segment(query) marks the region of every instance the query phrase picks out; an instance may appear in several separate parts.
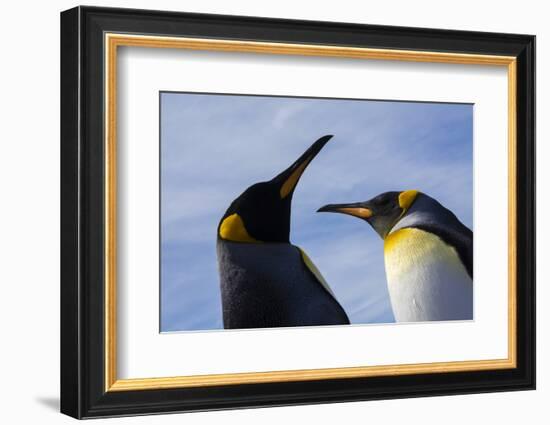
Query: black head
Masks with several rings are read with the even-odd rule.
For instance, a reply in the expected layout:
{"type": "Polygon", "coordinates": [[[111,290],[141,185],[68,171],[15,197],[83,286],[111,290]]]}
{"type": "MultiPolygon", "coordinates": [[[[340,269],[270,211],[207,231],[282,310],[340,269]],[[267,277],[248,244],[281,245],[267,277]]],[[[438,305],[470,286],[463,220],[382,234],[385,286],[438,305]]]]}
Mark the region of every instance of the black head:
{"type": "Polygon", "coordinates": [[[383,193],[367,201],[363,202],[343,204],[332,204],[326,205],[319,209],[318,212],[331,212],[347,214],[360,218],[368,222],[380,236],[384,239],[393,227],[412,205],[416,198],[419,192],[415,190],[408,190],[401,192],[393,191],[383,193]]]}
{"type": "Polygon", "coordinates": [[[249,187],[236,199],[232,203],[220,221],[218,228],[218,238],[238,242],[289,242],[291,203],[294,191],[301,176],[308,165],[333,136],[327,135],[318,140],[289,167],[270,181],[257,183],[249,187]]]}

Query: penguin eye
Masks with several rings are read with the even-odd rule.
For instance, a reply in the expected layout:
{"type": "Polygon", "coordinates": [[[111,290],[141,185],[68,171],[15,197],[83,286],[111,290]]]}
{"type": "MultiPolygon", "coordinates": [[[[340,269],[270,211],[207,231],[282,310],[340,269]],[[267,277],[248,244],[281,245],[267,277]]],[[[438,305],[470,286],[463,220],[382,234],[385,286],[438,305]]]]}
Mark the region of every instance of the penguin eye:
{"type": "Polygon", "coordinates": [[[386,196],[382,196],[380,195],[375,198],[372,201],[373,204],[380,207],[386,207],[391,205],[392,200],[386,196]]]}

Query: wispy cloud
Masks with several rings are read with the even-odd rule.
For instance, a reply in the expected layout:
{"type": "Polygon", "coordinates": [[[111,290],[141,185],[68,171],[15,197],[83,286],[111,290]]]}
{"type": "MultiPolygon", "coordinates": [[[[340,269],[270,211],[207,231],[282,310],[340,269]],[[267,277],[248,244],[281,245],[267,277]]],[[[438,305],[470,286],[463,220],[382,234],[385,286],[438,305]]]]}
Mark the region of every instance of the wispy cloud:
{"type": "Polygon", "coordinates": [[[230,202],[252,183],[270,179],[295,160],[314,140],[327,133],[335,136],[308,168],[296,190],[293,202],[291,240],[306,250],[326,278],[354,323],[388,322],[394,320],[386,288],[381,239],[365,224],[350,217],[314,213],[318,207],[327,203],[365,200],[386,190],[419,189],[433,196],[456,213],[466,225],[472,227],[472,107],[468,105],[236,96],[224,96],[166,93],[161,96],[162,225],[162,288],[161,325],[163,330],[187,330],[221,328],[222,324],[215,246],[215,231],[219,220],[230,202]]]}

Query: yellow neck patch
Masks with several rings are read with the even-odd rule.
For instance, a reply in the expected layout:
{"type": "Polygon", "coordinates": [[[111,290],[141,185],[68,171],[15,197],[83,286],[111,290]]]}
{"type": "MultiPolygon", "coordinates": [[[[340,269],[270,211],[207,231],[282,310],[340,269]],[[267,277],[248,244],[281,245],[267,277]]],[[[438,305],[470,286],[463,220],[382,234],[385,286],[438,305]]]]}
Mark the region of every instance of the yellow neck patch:
{"type": "Polygon", "coordinates": [[[280,195],[281,199],[285,198],[291,193],[311,159],[312,158],[308,158],[308,159],[301,163],[291,174],[287,179],[282,186],[280,190],[280,195]]]}
{"type": "Polygon", "coordinates": [[[245,227],[242,219],[239,215],[235,213],[225,218],[222,222],[219,229],[219,235],[222,239],[230,241],[239,242],[255,243],[260,242],[250,236],[245,227]]]}
{"type": "Polygon", "coordinates": [[[402,243],[408,239],[412,238],[419,230],[412,228],[403,228],[405,229],[400,229],[395,232],[388,234],[384,240],[384,250],[385,254],[393,250],[398,244],[402,243]]]}
{"type": "Polygon", "coordinates": [[[406,211],[412,204],[416,198],[418,194],[418,190],[406,190],[408,191],[401,192],[398,199],[399,203],[399,205],[402,209],[406,211]]]}

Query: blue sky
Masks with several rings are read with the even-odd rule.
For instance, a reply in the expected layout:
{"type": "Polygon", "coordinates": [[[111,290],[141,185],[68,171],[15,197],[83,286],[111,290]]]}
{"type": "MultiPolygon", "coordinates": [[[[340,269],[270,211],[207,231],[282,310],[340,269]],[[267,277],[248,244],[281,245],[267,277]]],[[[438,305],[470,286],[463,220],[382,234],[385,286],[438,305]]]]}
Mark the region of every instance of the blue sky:
{"type": "Polygon", "coordinates": [[[429,194],[455,213],[463,223],[472,228],[473,178],[473,156],[472,145],[473,105],[459,104],[326,99],[174,93],[161,93],[161,331],[223,329],[215,247],[217,224],[232,200],[251,184],[270,179],[287,167],[318,138],[326,134],[335,135],[305,171],[294,194],[291,221],[291,242],[305,250],[323,274],[353,323],[385,323],[394,321],[386,288],[381,238],[365,223],[349,216],[315,213],[320,206],[329,203],[364,201],[384,191],[417,189],[429,194]]]}

